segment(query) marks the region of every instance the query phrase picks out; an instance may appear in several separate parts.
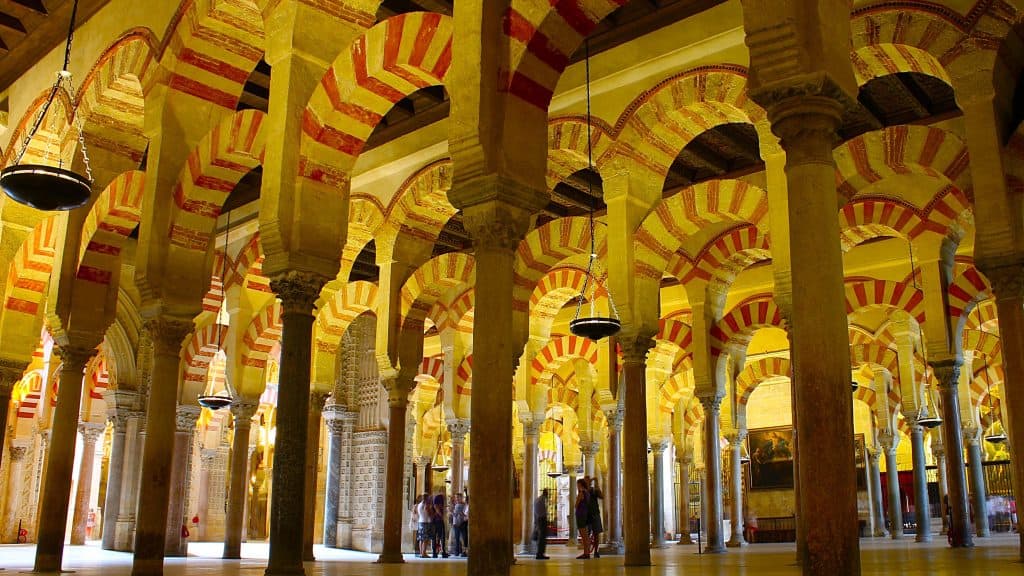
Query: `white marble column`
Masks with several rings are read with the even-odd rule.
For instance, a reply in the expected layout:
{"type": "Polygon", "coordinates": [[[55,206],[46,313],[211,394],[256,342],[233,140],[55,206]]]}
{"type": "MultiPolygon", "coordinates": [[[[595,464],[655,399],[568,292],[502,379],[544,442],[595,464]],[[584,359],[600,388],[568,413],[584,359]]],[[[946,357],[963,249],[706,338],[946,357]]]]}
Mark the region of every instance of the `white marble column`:
{"type": "Polygon", "coordinates": [[[705,482],[707,529],[707,553],[720,553],[726,551],[722,524],[721,453],[719,441],[721,396],[705,396],[699,398],[704,410],[704,434],[705,482]]]}
{"type": "Polygon", "coordinates": [[[79,432],[83,439],[83,445],[80,462],[75,504],[70,541],[71,545],[85,545],[87,521],[88,520],[97,441],[106,429],[103,424],[82,421],[79,425],[79,432]]]}
{"type": "MultiPolygon", "coordinates": [[[[524,459],[522,487],[520,496],[522,512],[522,538],[519,553],[523,555],[534,555],[536,551],[536,544],[532,539],[532,533],[534,528],[533,515],[533,502],[538,494],[538,444],[539,430],[542,420],[537,418],[523,423],[524,437],[524,459]]],[[[471,505],[471,511],[479,508],[479,502],[474,509],[471,505]]]]}
{"type": "Polygon", "coordinates": [[[742,430],[729,437],[730,447],[730,473],[731,485],[730,489],[731,501],[730,509],[731,531],[731,537],[727,543],[727,547],[741,547],[747,545],[743,532],[743,516],[742,511],[743,493],[742,470],[742,446],[746,436],[746,431],[742,430]]]}
{"type": "Polygon", "coordinates": [[[877,447],[868,453],[869,458],[870,478],[872,489],[872,500],[871,505],[873,509],[873,515],[876,520],[873,533],[874,537],[884,537],[889,535],[889,531],[885,527],[886,522],[882,494],[882,488],[880,476],[880,461],[882,453],[881,447],[877,447]]]}
{"type": "MultiPolygon", "coordinates": [[[[948,533],[949,524],[947,515],[946,502],[947,491],[946,474],[946,460],[944,447],[933,439],[932,450],[936,465],[938,492],[940,505],[939,509],[942,520],[941,525],[941,534],[944,535],[948,533]]],[[[941,435],[936,435],[936,438],[941,438],[941,435]]]]}
{"type": "Polygon", "coordinates": [[[590,442],[580,441],[580,448],[583,458],[584,468],[584,476],[593,479],[595,476],[597,468],[596,465],[596,459],[600,449],[600,443],[595,441],[590,442]]]}
{"type": "Polygon", "coordinates": [[[605,491],[605,497],[608,501],[609,514],[605,524],[607,535],[607,544],[603,552],[622,554],[624,550],[624,543],[622,533],[622,465],[620,440],[624,415],[621,409],[606,410],[605,414],[608,425],[608,449],[609,481],[605,491]]]}
{"type": "Polygon", "coordinates": [[[122,473],[120,502],[116,522],[114,550],[128,552],[133,551],[135,536],[135,526],[137,517],[139,488],[146,433],[145,428],[146,419],[144,411],[135,411],[129,416],[125,438],[125,455],[122,473]]]}
{"type": "Polygon", "coordinates": [[[665,531],[665,503],[664,499],[665,465],[665,451],[669,444],[670,440],[656,437],[652,437],[649,441],[652,450],[653,470],[651,500],[652,538],[651,548],[662,548],[666,546],[665,531]]]}
{"type": "Polygon", "coordinates": [[[566,464],[568,472],[569,488],[568,499],[569,497],[568,516],[569,534],[567,546],[572,547],[577,547],[579,543],[578,540],[578,531],[576,527],[575,514],[575,503],[577,495],[577,482],[578,478],[577,465],[572,465],[566,464]]]}

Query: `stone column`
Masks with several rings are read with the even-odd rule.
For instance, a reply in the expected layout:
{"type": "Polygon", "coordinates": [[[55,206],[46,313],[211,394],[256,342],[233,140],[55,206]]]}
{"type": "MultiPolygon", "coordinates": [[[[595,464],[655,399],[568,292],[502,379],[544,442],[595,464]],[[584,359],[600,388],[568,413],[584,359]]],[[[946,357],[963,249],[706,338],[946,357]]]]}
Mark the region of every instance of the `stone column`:
{"type": "Polygon", "coordinates": [[[743,516],[742,509],[743,493],[742,470],[742,446],[747,432],[743,430],[729,437],[730,449],[731,507],[730,505],[731,537],[727,544],[728,547],[741,547],[747,545],[743,532],[743,516]]]}
{"type": "Polygon", "coordinates": [[[677,453],[677,461],[679,468],[680,488],[679,509],[677,515],[677,531],[681,534],[677,545],[688,545],[693,544],[692,538],[690,533],[689,516],[689,470],[693,460],[692,455],[684,455],[680,449],[677,453]]]}
{"type": "Polygon", "coordinates": [[[621,449],[620,438],[624,417],[623,411],[619,409],[605,410],[606,419],[608,424],[608,449],[609,481],[606,487],[605,494],[608,504],[609,514],[605,524],[607,543],[605,551],[614,554],[621,554],[625,550],[622,535],[622,498],[621,449]]]}
{"type": "MultiPolygon", "coordinates": [[[[176,429],[170,479],[171,487],[169,494],[167,524],[165,534],[164,556],[181,557],[187,556],[188,539],[182,535],[182,526],[192,526],[188,514],[188,504],[191,482],[193,440],[197,422],[202,410],[197,404],[178,405],[176,412],[176,429]]],[[[200,519],[205,522],[205,518],[200,519]]]]}
{"type": "MultiPolygon", "coordinates": [[[[403,503],[401,496],[404,491],[404,478],[406,443],[405,430],[408,388],[390,379],[386,384],[389,391],[389,420],[388,429],[387,460],[385,472],[384,529],[383,547],[377,563],[403,563],[402,548],[402,534],[406,519],[403,503]]],[[[429,471],[429,460],[423,464],[429,471]]],[[[429,486],[425,486],[423,492],[429,491],[429,486]]],[[[424,474],[425,483],[428,477],[424,474]]]]}
{"type": "Polygon", "coordinates": [[[622,521],[625,540],[625,552],[624,565],[629,566],[651,566],[649,527],[650,510],[647,453],[646,374],[646,357],[653,344],[647,336],[622,336],[619,341],[623,351],[623,382],[618,394],[623,396],[624,431],[623,446],[624,453],[622,501],[624,516],[622,521]]]}
{"type": "Polygon", "coordinates": [[[7,494],[3,519],[4,527],[17,528],[21,506],[21,497],[25,480],[32,476],[24,471],[25,456],[30,452],[30,445],[24,444],[14,444],[12,438],[12,442],[9,446],[10,463],[8,465],[8,473],[6,490],[7,494]]]}
{"type": "MultiPolygon", "coordinates": [[[[217,455],[217,450],[204,448],[200,450],[200,461],[199,482],[196,509],[196,514],[200,519],[199,525],[196,530],[196,534],[189,535],[192,541],[206,541],[209,533],[210,515],[210,480],[213,468],[217,455]]],[[[184,505],[184,510],[187,516],[188,506],[188,495],[186,494],[184,505]]]]}
{"type": "Polygon", "coordinates": [[[42,494],[38,514],[38,531],[34,572],[59,572],[61,568],[70,495],[85,366],[96,352],[94,347],[74,345],[65,345],[56,350],[62,359],[60,384],[57,405],[53,413],[49,448],[43,480],[42,494]]]}
{"type": "Polygon", "coordinates": [[[20,381],[27,367],[27,363],[5,359],[0,359],[0,458],[3,454],[3,447],[6,441],[7,421],[12,391],[15,384],[20,381]]]}
{"type": "Polygon", "coordinates": [[[651,546],[657,548],[662,548],[666,546],[665,531],[665,505],[663,493],[665,478],[665,450],[671,442],[667,439],[652,438],[650,443],[653,457],[653,485],[651,499],[651,511],[653,540],[651,546]]]}
{"type": "MultiPolygon", "coordinates": [[[[108,463],[106,491],[103,508],[102,548],[106,550],[115,550],[116,527],[119,514],[125,461],[126,432],[129,418],[127,414],[128,410],[123,409],[110,411],[109,417],[112,427],[111,449],[108,463]]],[[[113,397],[108,402],[113,402],[113,397]]]]}
{"type": "Polygon", "coordinates": [[[963,443],[961,435],[961,424],[958,391],[959,374],[961,363],[956,359],[931,362],[935,375],[938,380],[943,414],[942,418],[943,442],[947,456],[946,463],[949,507],[952,520],[950,528],[953,532],[951,543],[951,547],[973,547],[968,504],[965,468],[963,458],[963,443]]]}
{"type": "Polygon", "coordinates": [[[227,512],[225,522],[225,531],[223,559],[241,559],[241,546],[243,539],[247,489],[249,474],[249,442],[252,419],[258,409],[258,403],[251,401],[239,400],[232,404],[233,430],[230,465],[227,512]]]}
{"type": "Polygon", "coordinates": [[[162,576],[171,486],[171,476],[175,450],[177,414],[174,408],[177,404],[180,369],[180,352],[183,340],[194,328],[192,320],[157,316],[144,323],[145,332],[153,347],[151,379],[145,427],[145,440],[138,496],[139,505],[136,526],[132,575],[137,576],[162,576]]]}
{"type": "Polygon", "coordinates": [[[314,321],[313,308],[325,280],[316,274],[291,271],[283,274],[271,280],[271,288],[282,302],[282,327],[280,373],[274,460],[272,476],[270,543],[267,576],[304,574],[303,562],[304,516],[306,493],[307,436],[309,415],[312,326],[314,321]]]}
{"type": "Polygon", "coordinates": [[[569,533],[567,547],[577,547],[579,543],[578,538],[578,531],[576,527],[575,516],[575,503],[578,492],[576,484],[578,479],[577,466],[570,466],[568,470],[569,487],[568,498],[569,496],[568,517],[569,533]]]}
{"type": "Polygon", "coordinates": [[[964,436],[967,444],[968,464],[970,474],[971,498],[974,515],[975,537],[989,537],[990,533],[987,510],[987,499],[986,482],[983,465],[983,459],[982,440],[980,431],[975,429],[968,435],[966,429],[964,436]]]}
{"type": "Polygon", "coordinates": [[[871,515],[874,520],[873,531],[873,536],[878,537],[884,537],[890,535],[885,526],[885,519],[880,476],[880,463],[881,451],[877,448],[868,452],[868,464],[869,480],[871,488],[871,515]]]}
{"type": "Polygon", "coordinates": [[[79,424],[78,430],[83,439],[83,449],[81,455],[70,541],[71,545],[84,545],[86,537],[86,525],[88,519],[97,439],[105,432],[105,426],[99,423],[83,422],[79,424]]]}
{"type": "Polygon", "coordinates": [[[532,538],[532,533],[534,529],[533,512],[533,502],[538,494],[538,445],[539,429],[542,423],[541,419],[536,417],[532,420],[523,422],[524,440],[524,455],[521,500],[522,511],[521,515],[522,537],[519,553],[523,555],[535,555],[536,545],[532,538]]]}
{"type": "Polygon", "coordinates": [[[451,462],[452,479],[451,492],[452,495],[463,493],[464,465],[464,445],[466,436],[470,430],[470,421],[459,419],[452,422],[448,423],[448,430],[451,436],[452,453],[451,462]]]}
{"type": "Polygon", "coordinates": [[[719,439],[721,397],[716,395],[699,397],[704,410],[704,440],[706,512],[707,522],[707,553],[720,553],[725,551],[725,543],[722,527],[723,512],[721,477],[721,453],[719,439]]]}
{"type": "Polygon", "coordinates": [[[325,492],[325,502],[323,543],[325,547],[338,547],[337,525],[340,519],[339,514],[339,506],[341,490],[340,481],[343,462],[343,435],[345,428],[344,418],[345,408],[336,404],[330,404],[323,410],[322,415],[327,427],[329,440],[327,467],[327,478],[325,492]]]}
{"type": "Polygon", "coordinates": [[[941,444],[937,445],[933,441],[932,451],[936,462],[937,480],[939,500],[940,504],[939,508],[941,519],[941,535],[947,534],[949,528],[948,523],[946,503],[946,497],[948,493],[946,479],[946,462],[945,451],[941,444]]]}
{"type": "Polygon", "coordinates": [[[911,424],[911,439],[913,459],[914,492],[915,504],[915,514],[917,527],[915,541],[920,542],[928,542],[932,540],[930,523],[931,517],[928,493],[925,446],[924,445],[924,429],[921,425],[911,424]]]}
{"type": "Polygon", "coordinates": [[[595,478],[597,468],[596,465],[596,459],[600,449],[600,442],[580,442],[581,455],[583,456],[584,470],[584,477],[595,478]]]}
{"type": "Polygon", "coordinates": [[[898,475],[897,454],[898,441],[894,433],[879,434],[879,438],[885,454],[887,472],[888,508],[889,529],[892,539],[901,539],[904,534],[901,495],[898,475]]]}
{"type": "Polygon", "coordinates": [[[305,470],[305,496],[303,542],[303,561],[314,561],[313,548],[315,537],[316,497],[317,480],[319,464],[321,415],[330,391],[313,390],[310,396],[308,425],[307,432],[307,452],[305,470]]]}

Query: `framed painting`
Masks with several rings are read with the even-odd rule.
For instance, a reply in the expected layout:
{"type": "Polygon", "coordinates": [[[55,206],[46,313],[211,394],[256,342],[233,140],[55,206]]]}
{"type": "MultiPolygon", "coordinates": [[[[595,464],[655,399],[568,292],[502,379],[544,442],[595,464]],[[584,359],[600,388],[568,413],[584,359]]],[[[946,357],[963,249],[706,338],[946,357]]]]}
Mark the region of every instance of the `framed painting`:
{"type": "Polygon", "coordinates": [[[794,488],[793,461],[793,429],[789,427],[777,427],[755,430],[751,430],[748,435],[748,446],[750,457],[750,490],[768,490],[794,488]]]}

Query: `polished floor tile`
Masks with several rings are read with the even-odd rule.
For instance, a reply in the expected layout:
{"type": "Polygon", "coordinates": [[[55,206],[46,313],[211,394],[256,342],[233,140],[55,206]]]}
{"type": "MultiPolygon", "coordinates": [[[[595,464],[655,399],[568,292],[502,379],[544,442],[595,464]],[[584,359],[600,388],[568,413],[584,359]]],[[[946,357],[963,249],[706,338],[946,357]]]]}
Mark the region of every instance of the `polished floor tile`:
{"type": "MultiPolygon", "coordinates": [[[[609,556],[583,561],[573,559],[579,551],[556,545],[548,548],[552,560],[538,561],[531,558],[519,558],[512,572],[513,576],[528,576],[552,574],[574,574],[596,576],[627,573],[632,574],[673,575],[694,574],[724,576],[762,575],[767,576],[797,575],[801,572],[793,563],[794,545],[776,544],[753,545],[719,555],[698,555],[696,546],[671,546],[652,551],[653,567],[623,569],[620,557],[609,556]]],[[[862,575],[895,574],[910,576],[946,576],[1024,574],[1024,566],[1019,561],[1017,535],[1000,535],[978,541],[978,546],[969,550],[950,550],[941,539],[929,544],[916,544],[911,537],[900,541],[884,539],[862,539],[862,575]]],[[[376,555],[316,547],[317,562],[306,564],[307,575],[368,576],[419,576],[423,575],[460,576],[466,574],[466,561],[462,559],[417,559],[407,555],[407,564],[399,566],[382,566],[373,563],[376,555]]],[[[169,576],[193,576],[218,574],[256,576],[263,574],[268,550],[266,543],[244,544],[242,561],[223,561],[218,558],[222,547],[219,543],[192,543],[189,558],[167,559],[165,573],[169,576]]],[[[95,545],[66,547],[64,567],[82,576],[128,576],[131,566],[131,554],[103,551],[95,545]]],[[[35,547],[26,545],[0,545],[0,565],[10,573],[31,570],[35,547]]]]}

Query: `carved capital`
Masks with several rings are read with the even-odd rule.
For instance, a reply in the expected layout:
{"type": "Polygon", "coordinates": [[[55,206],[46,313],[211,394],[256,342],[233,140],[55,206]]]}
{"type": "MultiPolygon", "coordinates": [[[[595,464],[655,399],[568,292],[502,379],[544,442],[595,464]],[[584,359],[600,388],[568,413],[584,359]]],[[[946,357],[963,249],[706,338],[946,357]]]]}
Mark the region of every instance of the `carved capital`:
{"type": "Polygon", "coordinates": [[[419,456],[414,458],[413,459],[413,463],[420,468],[424,468],[430,465],[433,459],[429,456],[419,456]]]}
{"type": "Polygon", "coordinates": [[[671,443],[671,440],[667,438],[651,437],[648,442],[650,446],[652,453],[657,456],[661,456],[671,443]]]}
{"type": "Polygon", "coordinates": [[[12,461],[16,463],[23,461],[25,457],[29,451],[29,446],[25,445],[16,445],[12,443],[9,447],[9,453],[12,461]]]}
{"type": "Polygon", "coordinates": [[[142,328],[148,336],[155,354],[171,356],[179,356],[184,340],[194,329],[194,323],[190,320],[172,317],[164,315],[158,315],[145,321],[142,328]]]}
{"type": "Polygon", "coordinates": [[[84,346],[68,345],[64,345],[54,349],[64,365],[80,371],[79,376],[84,372],[84,368],[91,358],[97,354],[96,347],[90,348],[84,346]]]}
{"type": "Polygon", "coordinates": [[[648,353],[655,347],[654,333],[643,332],[639,333],[623,334],[617,337],[617,342],[623,351],[623,364],[645,364],[648,353]]]}
{"type": "Polygon", "coordinates": [[[0,359],[0,395],[10,395],[14,385],[23,377],[24,373],[28,366],[28,363],[6,359],[0,359]]]}
{"type": "Polygon", "coordinates": [[[330,391],[314,390],[310,394],[309,410],[311,414],[316,413],[321,413],[324,409],[327,400],[330,395],[330,391]]]}
{"type": "Polygon", "coordinates": [[[730,444],[731,448],[736,449],[741,449],[743,443],[747,436],[747,430],[742,429],[740,430],[733,431],[726,435],[726,437],[730,444]]]}
{"type": "Polygon", "coordinates": [[[469,207],[464,210],[464,223],[466,228],[472,236],[474,248],[491,251],[502,251],[510,254],[516,250],[528,231],[532,213],[510,203],[494,200],[469,207]]]}
{"type": "Polygon", "coordinates": [[[596,442],[580,442],[580,448],[581,452],[584,456],[588,458],[592,458],[599,452],[600,448],[600,443],[595,441],[596,442]]]}
{"type": "Polygon", "coordinates": [[[112,410],[107,413],[108,420],[112,423],[114,434],[124,434],[127,429],[127,424],[132,416],[129,411],[125,410],[118,411],[112,410]]]}
{"type": "Polygon", "coordinates": [[[270,283],[270,287],[277,297],[281,299],[282,314],[300,314],[311,315],[320,292],[327,280],[323,276],[314,273],[295,271],[290,271],[274,277],[270,283]]]}
{"type": "Polygon", "coordinates": [[[995,297],[999,300],[1016,299],[1018,300],[1024,298],[1024,269],[1018,264],[1000,266],[986,267],[983,271],[988,279],[995,297]]]}
{"type": "Polygon", "coordinates": [[[962,437],[965,443],[970,446],[976,446],[980,445],[982,437],[981,430],[979,427],[973,426],[962,426],[962,437]]]}
{"type": "Polygon", "coordinates": [[[79,433],[82,435],[83,439],[86,444],[90,443],[95,444],[96,440],[102,435],[105,430],[105,425],[103,424],[90,422],[80,422],[78,428],[79,433]]]}
{"type": "Polygon", "coordinates": [[[543,421],[539,420],[528,420],[522,422],[524,437],[528,439],[531,438],[536,439],[543,421]]]}
{"type": "Polygon", "coordinates": [[[604,410],[604,412],[609,429],[617,432],[621,431],[624,417],[624,411],[618,408],[604,410]]]}
{"type": "Polygon", "coordinates": [[[237,401],[231,404],[230,410],[233,416],[236,428],[241,423],[249,423],[259,409],[259,404],[255,402],[243,401],[237,401]]]}
{"type": "Polygon", "coordinates": [[[881,447],[887,454],[895,454],[897,448],[899,443],[899,436],[894,432],[886,430],[878,430],[878,440],[881,447]]]}
{"type": "Polygon", "coordinates": [[[704,409],[705,417],[706,419],[711,414],[720,414],[720,406],[723,396],[718,394],[711,394],[713,395],[699,396],[698,399],[704,409]]]}
{"type": "Polygon", "coordinates": [[[933,373],[938,381],[940,389],[955,390],[959,382],[959,376],[961,365],[960,359],[948,359],[946,360],[934,361],[930,363],[933,369],[933,373]]]}
{"type": "Polygon", "coordinates": [[[448,423],[447,427],[451,436],[452,444],[460,443],[464,443],[466,435],[470,432],[470,422],[467,420],[461,419],[457,419],[448,423]]]}
{"type": "Polygon", "coordinates": [[[179,432],[193,432],[197,422],[201,413],[201,408],[197,405],[179,405],[176,410],[176,430],[179,432]]]}

